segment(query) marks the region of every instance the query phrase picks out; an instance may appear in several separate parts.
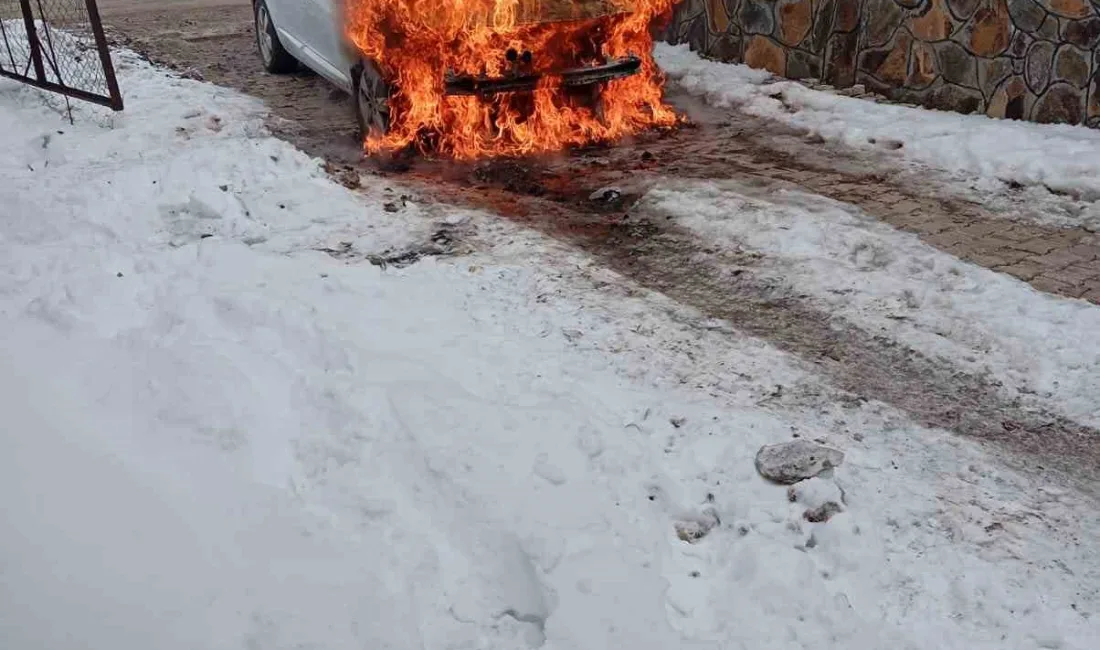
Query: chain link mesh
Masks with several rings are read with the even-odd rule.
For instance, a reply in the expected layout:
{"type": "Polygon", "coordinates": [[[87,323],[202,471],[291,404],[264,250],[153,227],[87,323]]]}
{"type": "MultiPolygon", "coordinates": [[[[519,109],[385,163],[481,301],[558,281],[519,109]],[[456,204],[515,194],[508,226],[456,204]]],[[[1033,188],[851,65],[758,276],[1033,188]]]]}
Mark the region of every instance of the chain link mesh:
{"type": "Polygon", "coordinates": [[[21,77],[30,83],[101,103],[121,104],[106,49],[96,11],[94,17],[88,10],[96,6],[91,0],[0,0],[0,71],[7,76],[21,77]],[[28,34],[28,17],[34,29],[28,34]]]}

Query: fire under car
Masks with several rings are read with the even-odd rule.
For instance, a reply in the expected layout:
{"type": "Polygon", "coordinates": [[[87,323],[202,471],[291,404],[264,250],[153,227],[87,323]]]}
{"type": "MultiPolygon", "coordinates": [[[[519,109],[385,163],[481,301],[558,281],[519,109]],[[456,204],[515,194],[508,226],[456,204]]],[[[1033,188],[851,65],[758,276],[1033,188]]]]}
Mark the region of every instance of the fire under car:
{"type": "MultiPolygon", "coordinates": [[[[302,64],[348,93],[354,100],[356,117],[363,137],[385,135],[390,128],[391,106],[396,80],[383,72],[385,66],[364,56],[348,37],[345,29],[344,0],[253,0],[258,49],[265,69],[272,74],[292,73],[302,64]]],[[[489,62],[481,72],[463,74],[444,68],[438,70],[438,81],[444,89],[444,94],[489,97],[503,93],[523,93],[535,90],[543,79],[552,75],[558,84],[582,95],[598,96],[600,86],[610,81],[636,75],[642,60],[632,54],[617,57],[599,56],[598,31],[584,36],[595,48],[583,53],[579,50],[575,60],[561,61],[561,55],[554,59],[555,67],[548,69],[538,50],[526,49],[522,42],[499,52],[504,60],[489,62]]],[[[625,13],[621,6],[605,0],[534,0],[516,5],[527,13],[515,20],[529,33],[540,28],[568,30],[568,25],[625,13]]]]}

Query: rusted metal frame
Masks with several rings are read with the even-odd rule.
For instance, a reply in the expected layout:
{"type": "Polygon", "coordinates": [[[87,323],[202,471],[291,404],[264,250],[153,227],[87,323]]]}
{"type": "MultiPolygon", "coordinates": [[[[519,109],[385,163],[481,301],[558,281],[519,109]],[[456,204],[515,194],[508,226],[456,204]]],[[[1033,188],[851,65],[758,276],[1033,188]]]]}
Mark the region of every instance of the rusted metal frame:
{"type": "MultiPolygon", "coordinates": [[[[39,88],[120,111],[123,109],[123,102],[100,15],[95,0],[85,0],[90,25],[108,89],[107,95],[69,86],[62,79],[48,27],[46,36],[52,59],[43,56],[42,46],[34,20],[34,11],[30,0],[20,0],[29,48],[28,68],[21,73],[15,70],[8,70],[0,65],[0,76],[11,78],[39,88]],[[48,59],[57,80],[52,82],[46,75],[44,59],[48,59]],[[27,74],[32,63],[35,69],[35,76],[27,74]]],[[[6,29],[3,36],[13,67],[15,64],[6,29]]],[[[44,9],[38,0],[41,17],[45,23],[44,9]]]]}
{"type": "Polygon", "coordinates": [[[104,72],[109,94],[109,101],[108,106],[115,111],[123,111],[123,100],[113,64],[110,55],[109,45],[107,41],[98,8],[95,0],[85,0],[90,23],[102,68],[104,72]]]}
{"type": "Polygon", "coordinates": [[[47,82],[41,56],[40,45],[37,38],[37,32],[33,16],[33,11],[29,0],[20,0],[20,4],[23,16],[30,52],[30,58],[34,65],[37,81],[42,84],[47,82]]]}
{"type": "Polygon", "coordinates": [[[11,78],[31,86],[54,92],[77,99],[85,101],[110,108],[114,108],[109,97],[80,89],[62,86],[52,82],[39,82],[34,78],[14,73],[10,73],[5,70],[0,70],[0,76],[11,78]]]}

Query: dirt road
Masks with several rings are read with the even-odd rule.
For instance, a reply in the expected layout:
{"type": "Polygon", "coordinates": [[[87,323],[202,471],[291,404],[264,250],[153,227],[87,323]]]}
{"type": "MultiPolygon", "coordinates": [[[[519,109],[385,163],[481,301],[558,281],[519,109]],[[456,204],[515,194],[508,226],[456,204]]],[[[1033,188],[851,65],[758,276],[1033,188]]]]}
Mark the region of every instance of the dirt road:
{"type": "MultiPolygon", "coordinates": [[[[1012,274],[1041,289],[1100,303],[1100,237],[1080,229],[1056,229],[998,215],[929,175],[902,170],[873,155],[829,146],[772,122],[706,108],[671,87],[669,98],[692,116],[697,126],[608,148],[598,148],[551,160],[469,164],[418,161],[406,170],[373,170],[382,177],[397,177],[424,196],[489,210],[569,242],[633,281],[769,341],[809,362],[854,399],[878,400],[901,409],[923,424],[941,427],[1025,453],[1016,455],[1017,463],[1061,470],[1084,485],[1096,485],[1100,462],[1100,433],[1054,415],[1026,409],[1006,397],[994,383],[857,329],[754,275],[752,257],[711,249],[691,233],[628,215],[619,204],[596,206],[586,199],[594,189],[628,180],[633,191],[641,191],[661,177],[726,178],[758,186],[789,185],[850,204],[898,228],[909,230],[957,257],[1012,274]],[[1063,267],[1053,262],[1060,251],[1077,251],[1063,267]]],[[[272,130],[306,151],[342,165],[363,166],[347,98],[310,73],[279,77],[263,74],[255,53],[249,0],[100,0],[101,11],[116,37],[155,60],[194,76],[263,98],[273,111],[272,130]]],[[[1025,214],[1029,207],[1006,196],[999,208],[1025,214]]]]}

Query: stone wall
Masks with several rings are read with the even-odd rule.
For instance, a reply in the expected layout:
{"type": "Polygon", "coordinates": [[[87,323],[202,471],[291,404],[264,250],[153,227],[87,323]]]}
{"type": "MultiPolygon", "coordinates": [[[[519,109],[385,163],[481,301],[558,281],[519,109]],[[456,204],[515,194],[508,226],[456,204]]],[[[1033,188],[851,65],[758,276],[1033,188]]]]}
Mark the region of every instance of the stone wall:
{"type": "Polygon", "coordinates": [[[794,79],[814,78],[841,88],[858,84],[895,100],[963,112],[980,112],[996,117],[1100,126],[1100,0],[681,0],[667,36],[672,43],[689,43],[695,51],[721,61],[740,62],[794,79]]]}

